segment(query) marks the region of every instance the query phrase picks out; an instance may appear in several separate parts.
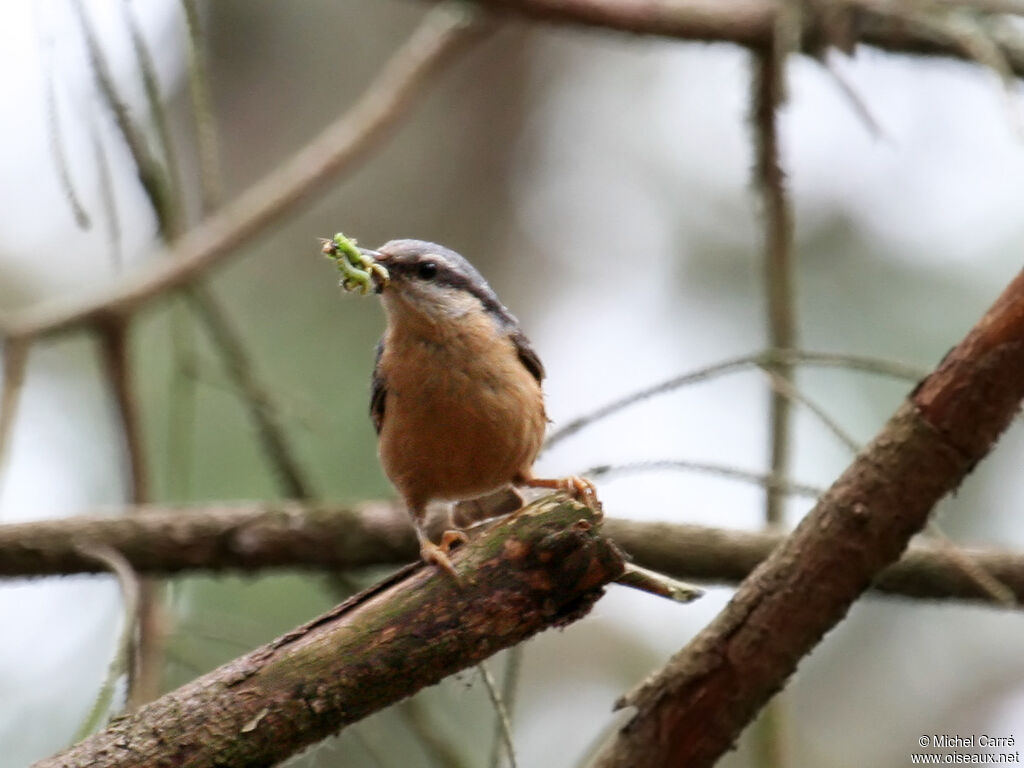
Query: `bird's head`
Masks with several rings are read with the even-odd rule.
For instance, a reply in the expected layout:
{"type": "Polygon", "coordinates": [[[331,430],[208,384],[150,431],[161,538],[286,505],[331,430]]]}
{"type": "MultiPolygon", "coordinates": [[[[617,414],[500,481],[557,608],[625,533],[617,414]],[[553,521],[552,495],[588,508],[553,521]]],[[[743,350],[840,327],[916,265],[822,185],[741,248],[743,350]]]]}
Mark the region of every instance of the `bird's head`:
{"type": "Polygon", "coordinates": [[[481,274],[461,255],[443,246],[420,240],[402,239],[390,241],[374,251],[361,249],[362,253],[384,268],[388,274],[386,278],[374,273],[374,289],[380,294],[385,308],[392,320],[425,321],[433,324],[455,322],[471,314],[484,313],[491,317],[498,328],[505,330],[519,326],[517,321],[502,304],[481,274]]]}

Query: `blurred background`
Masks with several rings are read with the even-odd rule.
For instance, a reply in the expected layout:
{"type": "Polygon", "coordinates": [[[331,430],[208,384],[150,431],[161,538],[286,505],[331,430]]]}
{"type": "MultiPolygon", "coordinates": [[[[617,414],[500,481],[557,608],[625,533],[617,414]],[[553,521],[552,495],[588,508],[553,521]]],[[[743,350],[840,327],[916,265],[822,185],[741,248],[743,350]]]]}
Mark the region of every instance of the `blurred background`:
{"type": "MultiPolygon", "coordinates": [[[[458,56],[367,159],[215,272],[209,284],[244,337],[255,366],[281,406],[285,427],[318,497],[349,502],[390,496],[366,413],[373,347],[384,321],[376,301],[341,294],[315,239],[342,229],[370,247],[399,236],[439,241],[470,257],[521,321],[547,366],[548,409],[555,426],[668,376],[764,348],[767,339],[760,220],[751,178],[750,55],[740,49],[506,20],[498,31],[458,56]]],[[[1010,98],[993,74],[971,65],[862,50],[831,62],[862,99],[880,128],[874,132],[825,67],[800,56],[788,65],[789,101],[782,113],[782,154],[795,204],[797,250],[795,307],[801,348],[895,359],[928,370],[960,338],[1019,269],[1024,239],[1024,152],[1019,91],[1010,98]]],[[[0,309],[11,310],[108,284],[159,253],[156,223],[91,73],[75,1],[9,0],[0,14],[0,91],[5,139],[0,148],[0,309]],[[78,223],[56,152],[89,225],[78,223]]],[[[781,740],[790,766],[905,766],[922,733],[1024,737],[1024,626],[1012,612],[866,597],[803,664],[781,699],[781,740]]],[[[410,0],[308,0],[301,4],[225,0],[200,5],[228,200],[298,149],[355,100],[428,9],[410,0]]],[[[576,766],[617,721],[611,704],[688,641],[723,605],[731,591],[721,586],[685,608],[614,586],[587,619],[527,643],[514,720],[520,766],[576,766]]],[[[183,300],[169,299],[142,313],[132,336],[154,501],[275,498],[278,492],[237,392],[183,300]]],[[[66,746],[85,719],[110,662],[123,616],[116,581],[100,576],[0,582],[0,764],[20,767],[66,746]]],[[[116,416],[96,360],[96,340],[79,332],[35,346],[0,485],[0,523],[100,511],[124,505],[127,489],[116,416]]],[[[544,473],[579,472],[591,466],[668,459],[713,463],[761,473],[768,464],[768,388],[764,375],[753,369],[648,400],[578,434],[541,458],[544,473]]],[[[170,585],[171,634],[164,688],[175,687],[330,607],[339,597],[322,575],[273,572],[254,577],[178,577],[170,585]]],[[[289,761],[294,767],[443,765],[422,734],[438,737],[465,767],[489,765],[494,716],[476,671],[463,673],[289,761]]],[[[185,18],[178,0],[82,1],[120,90],[143,125],[148,110],[125,19],[133,14],[152,53],[193,212],[199,208],[196,150],[185,83],[188,54],[185,18]]],[[[598,481],[608,515],[747,528],[762,526],[764,492],[758,486],[693,472],[643,472],[598,481]]],[[[1024,549],[1019,511],[1024,434],[1018,424],[937,515],[943,531],[965,543],[1024,549]]],[[[860,442],[874,434],[913,384],[837,369],[797,370],[797,384],[860,442]]],[[[794,480],[826,487],[850,460],[850,450],[804,409],[796,408],[794,480]]],[[[760,765],[746,738],[721,766],[760,765]]],[[[812,502],[796,499],[786,507],[793,524],[812,502]]]]}

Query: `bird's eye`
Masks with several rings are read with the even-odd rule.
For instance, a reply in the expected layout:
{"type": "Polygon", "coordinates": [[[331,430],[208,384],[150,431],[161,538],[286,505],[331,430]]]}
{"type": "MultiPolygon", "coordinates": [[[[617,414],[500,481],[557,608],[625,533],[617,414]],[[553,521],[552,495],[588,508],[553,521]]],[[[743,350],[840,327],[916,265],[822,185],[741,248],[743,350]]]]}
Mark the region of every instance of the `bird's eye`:
{"type": "Polygon", "coordinates": [[[427,280],[432,280],[438,274],[438,267],[436,263],[432,261],[426,261],[419,264],[417,268],[417,275],[420,279],[427,280]]]}

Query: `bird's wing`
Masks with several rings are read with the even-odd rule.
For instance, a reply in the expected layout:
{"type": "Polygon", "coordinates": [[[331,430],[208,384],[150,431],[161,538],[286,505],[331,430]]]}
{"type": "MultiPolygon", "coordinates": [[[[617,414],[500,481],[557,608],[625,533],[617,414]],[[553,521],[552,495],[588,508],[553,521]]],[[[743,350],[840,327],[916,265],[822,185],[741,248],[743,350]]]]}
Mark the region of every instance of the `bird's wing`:
{"type": "Polygon", "coordinates": [[[385,412],[386,390],[385,381],[380,371],[380,362],[384,349],[383,339],[376,345],[376,355],[374,369],[372,376],[371,386],[370,414],[376,433],[380,433],[385,412]]]}
{"type": "Polygon", "coordinates": [[[539,383],[542,381],[545,375],[544,367],[539,357],[526,336],[521,331],[517,329],[510,334],[510,338],[515,346],[519,359],[539,383]]]}

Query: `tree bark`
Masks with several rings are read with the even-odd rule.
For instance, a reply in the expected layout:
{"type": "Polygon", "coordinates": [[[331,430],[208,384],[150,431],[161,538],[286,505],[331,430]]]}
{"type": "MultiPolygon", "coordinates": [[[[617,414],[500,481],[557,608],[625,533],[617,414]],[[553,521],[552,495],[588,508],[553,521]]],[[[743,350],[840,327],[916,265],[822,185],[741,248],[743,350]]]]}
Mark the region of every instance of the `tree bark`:
{"type": "Polygon", "coordinates": [[[431,566],[413,565],[319,618],[133,712],[61,754],[37,763],[35,768],[162,768],[166,767],[217,768],[270,765],[368,715],[524,639],[544,628],[566,624],[583,616],[603,592],[603,585],[623,574],[623,563],[617,549],[599,532],[600,515],[574,501],[543,499],[492,526],[452,555],[461,582],[431,566]]]}

